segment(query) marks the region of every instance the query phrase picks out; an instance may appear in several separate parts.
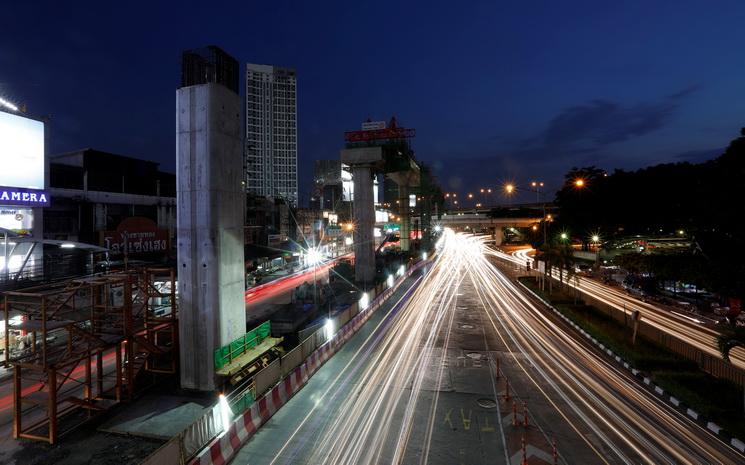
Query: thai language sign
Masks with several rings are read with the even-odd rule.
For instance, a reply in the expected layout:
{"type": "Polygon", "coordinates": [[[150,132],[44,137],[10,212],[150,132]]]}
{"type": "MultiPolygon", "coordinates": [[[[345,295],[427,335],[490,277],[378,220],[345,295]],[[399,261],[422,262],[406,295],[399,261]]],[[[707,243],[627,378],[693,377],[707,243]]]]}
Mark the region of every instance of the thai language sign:
{"type": "Polygon", "coordinates": [[[151,253],[158,253],[167,252],[170,247],[169,233],[168,230],[158,228],[155,222],[147,218],[141,217],[133,217],[123,220],[118,226],[116,231],[103,231],[102,236],[101,245],[109,250],[112,255],[151,253]]]}

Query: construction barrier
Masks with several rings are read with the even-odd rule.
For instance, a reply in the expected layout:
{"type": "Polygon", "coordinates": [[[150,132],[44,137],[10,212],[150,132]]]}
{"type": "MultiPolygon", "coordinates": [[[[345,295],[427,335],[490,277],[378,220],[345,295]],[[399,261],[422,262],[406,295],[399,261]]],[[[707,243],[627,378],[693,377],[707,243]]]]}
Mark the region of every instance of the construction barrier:
{"type": "Polygon", "coordinates": [[[303,345],[298,345],[293,349],[285,354],[281,359],[280,365],[281,369],[281,373],[282,377],[286,377],[289,373],[300,365],[304,359],[303,354],[303,345]]]}
{"type": "MultiPolygon", "coordinates": [[[[214,440],[191,461],[189,465],[222,465],[231,460],[243,444],[287,402],[297,392],[307,383],[309,378],[357,331],[404,280],[427,262],[421,261],[409,269],[393,287],[376,293],[376,299],[371,299],[370,304],[336,332],[333,337],[311,353],[304,362],[262,396],[245,412],[233,420],[229,428],[214,440]]],[[[305,343],[325,331],[321,328],[300,345],[305,349],[305,343]]],[[[257,387],[257,393],[261,392],[257,387]]]]}
{"type": "Polygon", "coordinates": [[[184,457],[190,457],[197,453],[204,444],[217,436],[222,430],[220,405],[216,405],[209,410],[200,418],[185,428],[179,435],[181,439],[181,450],[184,457]]]}
{"type": "Polygon", "coordinates": [[[267,391],[278,382],[281,378],[282,371],[280,367],[280,360],[276,359],[263,369],[257,372],[254,378],[254,384],[257,395],[260,395],[267,391]]]}
{"type": "Polygon", "coordinates": [[[215,371],[223,368],[225,364],[229,363],[234,359],[259,344],[271,334],[271,326],[270,321],[267,321],[226,345],[214,350],[214,361],[215,371]]]}

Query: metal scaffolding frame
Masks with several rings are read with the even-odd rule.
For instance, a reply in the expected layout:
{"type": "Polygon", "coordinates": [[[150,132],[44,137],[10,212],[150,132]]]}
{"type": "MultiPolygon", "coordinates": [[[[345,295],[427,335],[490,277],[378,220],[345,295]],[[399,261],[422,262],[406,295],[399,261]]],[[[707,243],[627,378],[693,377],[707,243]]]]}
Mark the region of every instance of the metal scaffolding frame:
{"type": "Polygon", "coordinates": [[[151,268],[139,271],[106,274],[4,293],[5,342],[6,366],[13,366],[14,392],[14,437],[55,443],[60,434],[91,418],[95,412],[105,410],[115,403],[131,399],[143,382],[144,373],[176,374],[178,366],[178,336],[175,271],[171,269],[151,268]],[[22,331],[11,348],[11,330],[22,331]],[[11,316],[21,315],[21,323],[10,326],[11,316]],[[113,358],[115,363],[113,372],[105,366],[113,358]],[[59,422],[64,417],[64,426],[59,422]]]}

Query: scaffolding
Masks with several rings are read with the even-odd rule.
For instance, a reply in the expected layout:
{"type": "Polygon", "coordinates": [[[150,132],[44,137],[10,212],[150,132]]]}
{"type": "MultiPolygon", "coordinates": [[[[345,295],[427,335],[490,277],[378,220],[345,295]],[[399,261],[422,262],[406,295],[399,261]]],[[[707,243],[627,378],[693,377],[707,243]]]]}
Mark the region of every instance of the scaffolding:
{"type": "Polygon", "coordinates": [[[81,424],[98,412],[105,410],[119,402],[129,400],[157,374],[176,374],[178,358],[178,335],[175,273],[172,269],[150,268],[139,271],[107,274],[4,293],[5,343],[5,365],[13,368],[14,437],[55,443],[61,434],[81,424]]]}

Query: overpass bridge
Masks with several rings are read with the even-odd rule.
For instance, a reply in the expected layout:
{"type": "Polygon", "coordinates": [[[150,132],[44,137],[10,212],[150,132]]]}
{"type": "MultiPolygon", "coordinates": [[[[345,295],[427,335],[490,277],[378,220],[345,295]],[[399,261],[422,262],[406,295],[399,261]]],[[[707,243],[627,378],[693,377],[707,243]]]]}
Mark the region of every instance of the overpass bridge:
{"type": "Polygon", "coordinates": [[[473,209],[469,210],[448,211],[441,216],[440,221],[441,226],[450,228],[455,231],[484,233],[491,234],[494,238],[498,246],[508,237],[518,236],[522,237],[535,227],[540,229],[540,224],[542,220],[542,215],[511,217],[506,216],[502,217],[498,216],[494,217],[490,215],[491,209],[473,209]]]}

